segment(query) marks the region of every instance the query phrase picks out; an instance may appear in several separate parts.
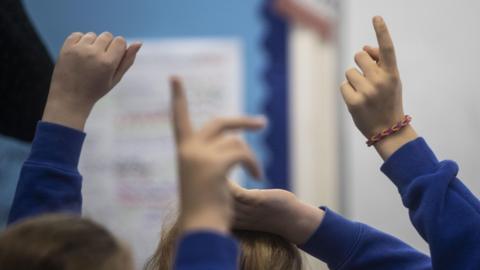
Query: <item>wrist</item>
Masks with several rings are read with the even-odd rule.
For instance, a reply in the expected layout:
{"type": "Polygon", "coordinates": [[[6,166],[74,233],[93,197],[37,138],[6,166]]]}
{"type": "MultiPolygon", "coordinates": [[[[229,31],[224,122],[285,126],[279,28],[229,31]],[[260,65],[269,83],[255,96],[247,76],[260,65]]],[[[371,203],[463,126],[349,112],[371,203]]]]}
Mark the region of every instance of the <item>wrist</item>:
{"type": "Polygon", "coordinates": [[[190,213],[183,211],[179,218],[182,230],[182,231],[186,232],[199,231],[211,231],[226,235],[230,233],[231,223],[231,218],[229,218],[227,214],[223,214],[222,211],[217,211],[213,209],[206,210],[201,210],[190,213]]]}
{"type": "Polygon", "coordinates": [[[64,126],[83,131],[85,126],[86,121],[94,105],[82,105],[76,104],[60,98],[49,97],[43,114],[42,121],[58,124],[64,126]]]}
{"type": "Polygon", "coordinates": [[[399,131],[387,137],[375,144],[375,148],[384,161],[386,160],[405,144],[418,138],[417,134],[411,125],[407,125],[399,131]]]}
{"type": "Polygon", "coordinates": [[[287,237],[286,238],[293,243],[299,245],[306,243],[318,228],[322,222],[324,217],[325,212],[321,209],[304,203],[299,201],[299,204],[296,208],[295,212],[296,216],[291,224],[295,225],[291,228],[289,228],[289,232],[286,233],[287,237]]]}
{"type": "Polygon", "coordinates": [[[367,139],[371,139],[373,136],[377,135],[399,123],[405,119],[407,115],[404,114],[402,109],[402,111],[395,113],[377,113],[383,116],[385,116],[378,119],[376,117],[370,116],[369,117],[364,125],[364,129],[359,128],[362,132],[362,133],[367,139]]]}

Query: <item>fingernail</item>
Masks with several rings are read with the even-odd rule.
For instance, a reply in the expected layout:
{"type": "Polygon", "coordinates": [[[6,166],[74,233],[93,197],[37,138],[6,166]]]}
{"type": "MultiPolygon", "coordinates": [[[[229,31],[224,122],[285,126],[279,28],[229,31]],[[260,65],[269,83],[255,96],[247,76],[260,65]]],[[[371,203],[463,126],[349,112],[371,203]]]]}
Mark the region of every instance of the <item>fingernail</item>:
{"type": "Polygon", "coordinates": [[[170,83],[173,91],[175,95],[178,95],[181,88],[181,81],[179,77],[177,76],[170,76],[170,83]]]}
{"type": "Polygon", "coordinates": [[[175,75],[171,75],[169,78],[172,83],[178,83],[180,79],[179,80],[179,76],[175,75]]]}
{"type": "Polygon", "coordinates": [[[142,48],[143,44],[144,43],[138,42],[134,43],[139,45],[138,46],[135,51],[136,52],[137,52],[142,48]]]}
{"type": "Polygon", "coordinates": [[[375,16],[374,19],[375,24],[376,23],[380,23],[383,22],[383,18],[380,16],[375,16]]]}
{"type": "Polygon", "coordinates": [[[264,116],[257,116],[254,118],[259,124],[266,125],[268,123],[268,119],[264,116]]]}

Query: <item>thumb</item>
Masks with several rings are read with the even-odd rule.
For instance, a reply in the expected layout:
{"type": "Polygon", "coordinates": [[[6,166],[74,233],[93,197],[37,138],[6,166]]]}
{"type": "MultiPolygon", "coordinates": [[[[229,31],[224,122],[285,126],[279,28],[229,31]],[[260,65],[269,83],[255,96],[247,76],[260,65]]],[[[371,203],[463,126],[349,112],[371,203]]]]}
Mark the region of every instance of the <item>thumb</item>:
{"type": "Polygon", "coordinates": [[[113,81],[115,86],[118,82],[119,82],[134,63],[136,58],[137,54],[142,46],[142,43],[134,43],[128,47],[123,57],[120,62],[118,67],[114,75],[113,81]]]}

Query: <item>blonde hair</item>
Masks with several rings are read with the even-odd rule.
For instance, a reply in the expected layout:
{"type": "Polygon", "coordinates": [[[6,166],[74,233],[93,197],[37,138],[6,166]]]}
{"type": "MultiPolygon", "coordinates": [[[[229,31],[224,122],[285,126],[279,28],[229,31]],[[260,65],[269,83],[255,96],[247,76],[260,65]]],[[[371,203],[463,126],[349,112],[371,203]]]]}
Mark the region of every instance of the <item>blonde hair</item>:
{"type": "MultiPolygon", "coordinates": [[[[273,234],[263,232],[239,230],[234,230],[233,235],[237,238],[240,243],[241,253],[239,263],[239,270],[263,270],[267,269],[284,270],[302,270],[302,259],[299,251],[297,247],[281,237],[273,234]]],[[[177,222],[172,226],[167,227],[163,229],[160,243],[155,253],[146,264],[145,269],[150,270],[172,270],[174,257],[176,248],[176,244],[180,235],[181,231],[177,222]]]]}
{"type": "Polygon", "coordinates": [[[121,245],[110,232],[101,226],[87,219],[68,215],[46,215],[21,222],[10,227],[0,235],[0,269],[5,270],[82,270],[86,269],[95,270],[113,269],[118,270],[129,270],[133,269],[130,252],[121,245]]]}

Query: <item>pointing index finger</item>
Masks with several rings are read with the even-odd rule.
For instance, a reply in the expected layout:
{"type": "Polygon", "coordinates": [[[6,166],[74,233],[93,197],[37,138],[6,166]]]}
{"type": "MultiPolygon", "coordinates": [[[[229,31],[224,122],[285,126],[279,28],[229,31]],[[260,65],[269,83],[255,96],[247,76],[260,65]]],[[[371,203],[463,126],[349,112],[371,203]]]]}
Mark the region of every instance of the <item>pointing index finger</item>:
{"type": "Polygon", "coordinates": [[[180,79],[176,77],[172,77],[170,80],[172,95],[172,117],[174,129],[175,136],[177,143],[180,142],[193,133],[191,122],[188,110],[188,105],[186,95],[184,91],[182,83],[180,79]]]}
{"type": "Polygon", "coordinates": [[[395,52],[394,45],[392,40],[388,29],[382,17],[378,16],[373,18],[373,22],[374,28],[376,33],[380,51],[380,65],[390,70],[396,70],[397,68],[395,52]]]}

